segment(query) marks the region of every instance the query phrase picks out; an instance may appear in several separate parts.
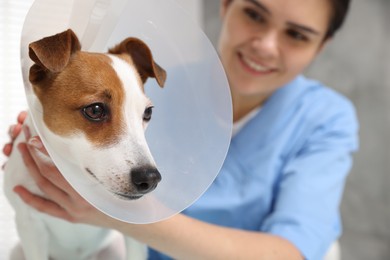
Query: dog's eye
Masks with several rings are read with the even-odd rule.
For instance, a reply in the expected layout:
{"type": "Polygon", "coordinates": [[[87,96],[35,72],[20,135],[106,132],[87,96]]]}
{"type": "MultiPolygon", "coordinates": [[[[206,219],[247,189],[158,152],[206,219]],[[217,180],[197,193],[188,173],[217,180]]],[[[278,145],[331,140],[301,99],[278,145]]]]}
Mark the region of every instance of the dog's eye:
{"type": "Polygon", "coordinates": [[[151,120],[152,112],[153,107],[152,106],[147,108],[146,108],[144,112],[143,119],[143,120],[147,122],[151,120]]]}
{"type": "Polygon", "coordinates": [[[97,122],[102,121],[106,119],[108,114],[106,106],[102,103],[94,103],[92,104],[87,106],[82,109],[82,112],[83,114],[88,120],[97,122]]]}

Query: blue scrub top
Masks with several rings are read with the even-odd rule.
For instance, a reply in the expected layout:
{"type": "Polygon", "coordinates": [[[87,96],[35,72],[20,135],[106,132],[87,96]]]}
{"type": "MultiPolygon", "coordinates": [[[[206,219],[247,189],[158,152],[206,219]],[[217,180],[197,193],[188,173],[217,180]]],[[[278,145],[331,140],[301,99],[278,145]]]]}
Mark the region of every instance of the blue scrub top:
{"type": "MultiPolygon", "coordinates": [[[[356,151],[358,146],[358,126],[354,107],[346,98],[316,81],[311,80],[299,75],[295,80],[275,92],[266,102],[258,114],[252,119],[232,138],[230,147],[222,169],[214,182],[202,197],[182,213],[197,219],[223,226],[247,230],[264,232],[280,236],[288,240],[296,246],[306,258],[315,260],[323,258],[332,242],[341,235],[341,226],[339,212],[339,206],[342,195],[346,177],[352,165],[352,152],[356,151]]],[[[149,249],[149,259],[171,259],[153,250],[149,249]]]]}

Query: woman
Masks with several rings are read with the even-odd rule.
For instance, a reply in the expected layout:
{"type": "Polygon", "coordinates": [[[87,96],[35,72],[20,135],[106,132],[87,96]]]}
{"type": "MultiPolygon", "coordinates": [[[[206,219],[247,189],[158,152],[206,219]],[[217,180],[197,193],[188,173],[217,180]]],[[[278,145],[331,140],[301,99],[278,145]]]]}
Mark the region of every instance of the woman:
{"type": "MultiPolygon", "coordinates": [[[[30,173],[51,200],[46,200],[31,193],[21,186],[14,189],[25,202],[43,212],[74,222],[86,223],[116,229],[150,246],[149,257],[153,259],[164,258],[161,252],[174,258],[221,259],[239,258],[246,259],[322,259],[328,248],[340,235],[339,205],[346,177],[352,162],[351,153],[357,149],[357,123],[353,107],[348,100],[317,82],[309,80],[300,75],[319,53],[342,24],[349,5],[349,0],[221,0],[221,16],[223,23],[218,50],[229,80],[233,101],[234,133],[226,160],[220,173],[211,187],[197,202],[182,213],[159,223],[143,225],[133,225],[115,220],[98,211],[82,199],[65,181],[55,167],[41,157],[47,153],[37,137],[30,138],[27,143],[19,146],[30,173]]],[[[9,154],[13,144],[4,146],[4,153],[9,154]]],[[[13,131],[16,136],[20,128],[19,124],[13,131]]]]}

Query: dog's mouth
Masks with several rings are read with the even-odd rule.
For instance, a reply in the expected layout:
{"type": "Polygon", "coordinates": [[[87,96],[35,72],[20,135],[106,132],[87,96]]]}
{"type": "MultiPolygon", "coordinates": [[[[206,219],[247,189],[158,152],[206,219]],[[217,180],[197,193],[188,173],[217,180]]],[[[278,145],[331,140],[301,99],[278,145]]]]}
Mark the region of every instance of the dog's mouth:
{"type": "Polygon", "coordinates": [[[139,199],[144,195],[133,195],[118,193],[114,193],[115,195],[121,199],[128,200],[135,200],[139,199]]]}
{"type": "MultiPolygon", "coordinates": [[[[136,200],[141,198],[145,194],[134,194],[119,192],[109,191],[118,198],[124,200],[136,200]]],[[[86,172],[90,174],[89,175],[93,177],[93,179],[94,179],[102,185],[105,186],[96,176],[89,168],[85,168],[86,172]]]]}
{"type": "Polygon", "coordinates": [[[85,168],[86,172],[87,170],[87,173],[91,174],[89,175],[91,176],[98,181],[99,181],[95,174],[88,168],[85,168]]]}

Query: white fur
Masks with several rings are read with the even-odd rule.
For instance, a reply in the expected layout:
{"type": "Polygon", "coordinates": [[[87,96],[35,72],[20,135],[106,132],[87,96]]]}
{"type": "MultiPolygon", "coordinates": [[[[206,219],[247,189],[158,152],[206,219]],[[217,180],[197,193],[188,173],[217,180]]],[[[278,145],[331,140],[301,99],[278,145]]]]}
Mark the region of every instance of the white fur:
{"type": "MultiPolygon", "coordinates": [[[[26,260],[46,260],[50,257],[57,260],[86,260],[99,259],[120,260],[125,259],[124,253],[118,243],[122,239],[118,232],[93,226],[70,223],[39,212],[25,204],[12,190],[16,185],[22,185],[37,194],[43,195],[29,174],[17,149],[15,149],[6,165],[4,187],[6,195],[15,210],[17,227],[26,260]]],[[[80,174],[86,174],[85,168],[91,169],[97,180],[112,192],[123,190],[123,182],[128,182],[131,168],[144,164],[155,165],[154,161],[147,145],[144,134],[145,127],[142,117],[144,111],[150,102],[143,93],[135,75],[135,68],[118,58],[110,55],[113,62],[112,65],[122,82],[125,89],[124,120],[126,127],[125,132],[118,142],[107,147],[97,147],[88,141],[84,134],[78,133],[69,137],[63,137],[55,134],[45,127],[42,119],[37,122],[54,149],[68,155],[69,161],[77,165],[80,169],[80,174]]],[[[127,259],[146,259],[146,247],[129,238],[122,242],[127,249],[127,259]]],[[[32,135],[36,134],[32,123],[29,118],[25,122],[33,132],[32,135]]],[[[25,138],[21,133],[15,142],[14,147],[25,138]]],[[[18,254],[14,252],[14,257],[18,254]]]]}

